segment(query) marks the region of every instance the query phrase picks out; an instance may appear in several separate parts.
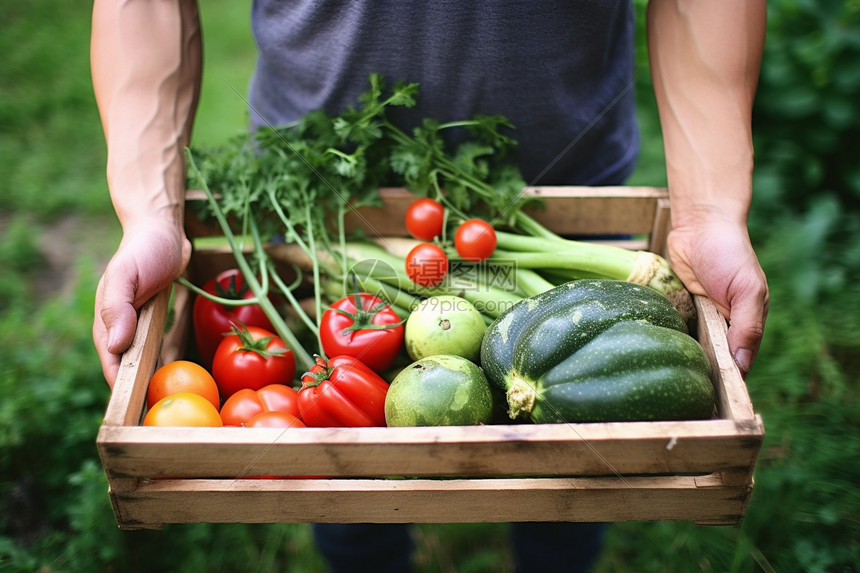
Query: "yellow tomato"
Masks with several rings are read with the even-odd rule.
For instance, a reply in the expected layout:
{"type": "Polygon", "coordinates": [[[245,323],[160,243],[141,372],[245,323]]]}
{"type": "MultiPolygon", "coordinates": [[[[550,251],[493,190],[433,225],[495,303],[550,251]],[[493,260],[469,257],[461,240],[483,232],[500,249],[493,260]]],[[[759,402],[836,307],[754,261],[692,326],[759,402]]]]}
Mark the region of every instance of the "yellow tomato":
{"type": "Polygon", "coordinates": [[[188,392],[181,392],[164,397],[153,405],[146,414],[143,422],[143,426],[194,426],[219,427],[223,425],[219,412],[210,401],[200,395],[188,392]]]}

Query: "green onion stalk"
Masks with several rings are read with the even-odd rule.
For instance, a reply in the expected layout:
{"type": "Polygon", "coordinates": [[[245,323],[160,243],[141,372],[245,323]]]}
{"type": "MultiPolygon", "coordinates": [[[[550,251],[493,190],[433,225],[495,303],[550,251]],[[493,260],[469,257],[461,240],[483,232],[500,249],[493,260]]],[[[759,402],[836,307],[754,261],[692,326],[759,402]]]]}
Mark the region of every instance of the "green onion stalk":
{"type": "Polygon", "coordinates": [[[515,261],[518,268],[531,269],[537,272],[547,271],[548,276],[570,280],[587,277],[628,281],[647,286],[666,296],[685,319],[690,319],[695,313],[689,293],[672,269],[666,259],[650,251],[634,251],[610,245],[597,244],[561,238],[544,238],[497,231],[497,248],[488,262],[515,261]]]}

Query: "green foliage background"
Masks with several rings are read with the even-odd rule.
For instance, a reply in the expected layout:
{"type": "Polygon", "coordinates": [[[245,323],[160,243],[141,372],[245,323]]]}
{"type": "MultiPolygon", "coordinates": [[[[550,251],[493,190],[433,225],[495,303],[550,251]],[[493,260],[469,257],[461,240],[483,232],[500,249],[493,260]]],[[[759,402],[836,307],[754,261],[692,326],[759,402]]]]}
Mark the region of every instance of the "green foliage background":
{"type": "MultiPolygon", "coordinates": [[[[91,89],[88,58],[89,3],[43,0],[4,6],[4,25],[0,40],[0,218],[0,542],[0,571],[322,571],[306,525],[213,525],[167,526],[164,531],[123,532],[116,528],[94,442],[108,395],[90,339],[93,292],[102,267],[120,237],[104,183],[104,146],[91,89]]],[[[600,571],[852,572],[860,562],[860,413],[857,403],[860,371],[860,153],[860,107],[860,1],[772,0],[769,4],[768,38],[754,118],[757,165],[750,231],[771,285],[771,311],[759,360],[748,380],[751,395],[768,431],[756,471],[756,484],[745,521],[740,527],[699,527],[685,523],[613,523],[600,571]]],[[[243,95],[255,54],[248,27],[248,3],[208,0],[202,4],[207,68],[194,140],[211,146],[244,129],[246,115],[243,95]]],[[[419,571],[509,571],[510,564],[503,524],[420,526],[416,531],[419,571]]],[[[631,184],[665,184],[661,143],[641,33],[637,91],[643,135],[643,156],[631,184]]],[[[646,3],[635,1],[640,17],[646,3]]]]}

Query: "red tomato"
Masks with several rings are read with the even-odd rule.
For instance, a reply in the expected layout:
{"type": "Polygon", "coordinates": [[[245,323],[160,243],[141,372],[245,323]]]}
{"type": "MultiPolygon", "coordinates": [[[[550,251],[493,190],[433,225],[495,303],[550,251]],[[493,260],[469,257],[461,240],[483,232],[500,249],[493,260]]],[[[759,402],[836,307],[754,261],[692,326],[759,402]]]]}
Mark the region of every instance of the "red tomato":
{"type": "Polygon", "coordinates": [[[265,412],[283,412],[298,417],[299,413],[297,402],[297,392],[294,388],[281,384],[271,384],[256,390],[244,388],[237,391],[225,401],[221,409],[221,417],[225,426],[238,426],[245,425],[252,417],[265,412]]]}
{"type": "Polygon", "coordinates": [[[407,255],[405,264],[408,277],[417,284],[423,286],[436,286],[443,281],[448,271],[448,258],[444,251],[437,245],[427,242],[416,245],[407,255]]]}
{"type": "Polygon", "coordinates": [[[291,385],[295,372],[295,357],[281,338],[269,331],[258,327],[250,327],[240,328],[234,327],[234,334],[225,337],[218,347],[213,360],[212,373],[222,397],[226,400],[236,392],[244,388],[256,390],[271,384],[291,385]]]}
{"type": "Polygon", "coordinates": [[[496,248],[497,242],[497,238],[493,227],[488,223],[479,219],[469,219],[461,224],[458,228],[455,235],[455,247],[459,255],[464,259],[472,261],[483,261],[492,255],[496,248]]]}
{"type": "Polygon", "coordinates": [[[360,293],[342,298],[336,302],[323,314],[320,326],[320,338],[324,352],[329,356],[347,355],[360,359],[367,366],[379,373],[384,372],[393,362],[402,347],[404,339],[404,326],[402,320],[391,307],[379,298],[367,293],[360,293]]]}
{"type": "MultiPolygon", "coordinates": [[[[210,368],[216,350],[225,335],[231,333],[231,324],[260,327],[272,331],[273,326],[260,307],[257,304],[227,307],[199,296],[195,300],[193,308],[193,325],[196,343],[200,359],[204,366],[210,368]]],[[[206,292],[226,299],[237,300],[253,298],[253,294],[248,288],[239,269],[231,269],[221,273],[203,285],[202,289],[206,292]]]]}
{"type": "Polygon", "coordinates": [[[143,421],[143,426],[195,426],[218,427],[223,426],[218,410],[205,398],[197,394],[186,392],[180,392],[161,399],[148,410],[143,421]]]}
{"type": "Polygon", "coordinates": [[[413,202],[407,210],[405,217],[405,224],[407,229],[412,236],[418,239],[426,241],[431,241],[435,238],[441,236],[444,222],[444,207],[438,202],[429,198],[420,198],[413,202]]]}
{"type": "Polygon", "coordinates": [[[362,427],[385,426],[384,403],[388,388],[388,383],[359,360],[348,356],[338,356],[326,361],[318,356],[316,366],[302,376],[302,387],[299,391],[298,398],[301,419],[308,427],[362,427]]]}
{"type": "Polygon", "coordinates": [[[287,412],[277,411],[266,411],[258,414],[249,419],[245,426],[258,428],[263,427],[298,428],[306,428],[307,426],[296,416],[287,412]]]}

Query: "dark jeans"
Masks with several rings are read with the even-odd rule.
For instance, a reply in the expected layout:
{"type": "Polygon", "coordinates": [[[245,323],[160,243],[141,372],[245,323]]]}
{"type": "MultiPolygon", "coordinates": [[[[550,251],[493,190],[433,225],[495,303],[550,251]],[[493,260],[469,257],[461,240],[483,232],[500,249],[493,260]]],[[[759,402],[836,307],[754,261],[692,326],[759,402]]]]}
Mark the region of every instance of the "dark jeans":
{"type": "MultiPolygon", "coordinates": [[[[329,564],[331,573],[406,573],[411,571],[411,558],[414,546],[406,524],[314,524],[313,529],[316,546],[329,564]]],[[[601,553],[606,524],[584,523],[513,523],[511,527],[511,541],[518,573],[585,573],[591,570],[601,553]]]]}

